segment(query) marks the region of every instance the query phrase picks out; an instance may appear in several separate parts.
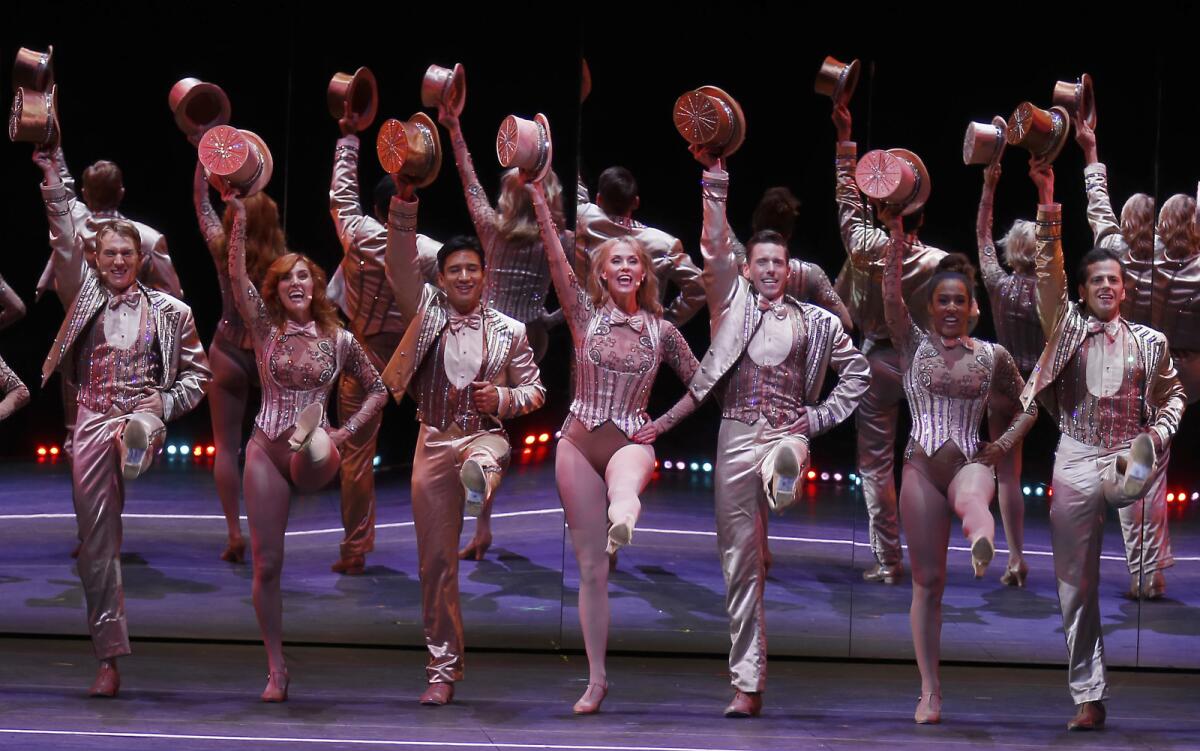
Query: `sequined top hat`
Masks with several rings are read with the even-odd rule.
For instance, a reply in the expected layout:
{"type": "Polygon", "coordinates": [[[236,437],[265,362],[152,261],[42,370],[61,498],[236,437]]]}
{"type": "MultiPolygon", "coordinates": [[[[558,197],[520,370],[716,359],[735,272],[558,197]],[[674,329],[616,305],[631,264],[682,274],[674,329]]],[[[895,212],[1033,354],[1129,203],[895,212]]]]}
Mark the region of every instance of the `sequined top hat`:
{"type": "Polygon", "coordinates": [[[546,117],[539,112],[532,121],[511,114],[502,121],[496,138],[496,152],[499,163],[505,168],[516,167],[529,179],[535,181],[541,181],[551,169],[553,153],[550,127],[546,117]]]}
{"type": "Polygon", "coordinates": [[[1092,78],[1085,72],[1077,82],[1058,81],[1055,85],[1052,96],[1052,103],[1063,107],[1071,114],[1078,117],[1091,128],[1095,129],[1096,121],[1096,111],[1092,78]]]}
{"type": "Polygon", "coordinates": [[[386,120],[381,127],[377,139],[377,154],[381,165],[388,174],[400,174],[417,187],[424,187],[432,183],[440,172],[442,153],[439,135],[435,124],[424,112],[417,112],[406,122],[394,118],[386,120]]]}
{"type": "Polygon", "coordinates": [[[1003,117],[995,116],[990,123],[972,122],[968,124],[963,143],[963,160],[965,165],[976,165],[997,163],[1001,158],[1006,144],[1006,132],[1007,124],[1003,117]]]}
{"type": "Polygon", "coordinates": [[[726,157],[736,152],[745,140],[746,122],[740,105],[726,92],[716,86],[702,86],[679,97],[674,106],[673,115],[676,128],[688,143],[703,146],[706,151],[718,158],[726,157]]]}
{"type": "Polygon", "coordinates": [[[46,146],[55,144],[58,140],[57,101],[57,87],[53,85],[45,92],[17,87],[9,116],[8,132],[10,139],[15,142],[31,143],[46,146]]]}
{"type": "Polygon", "coordinates": [[[830,97],[836,104],[846,104],[851,98],[857,85],[860,72],[860,62],[856,59],[848,63],[843,63],[831,56],[827,56],[819,68],[814,85],[814,90],[818,94],[830,97]]]}
{"type": "Polygon", "coordinates": [[[196,78],[188,77],[180,80],[173,85],[168,95],[168,103],[178,126],[188,137],[201,135],[210,128],[228,123],[231,115],[231,105],[227,95],[218,85],[202,81],[196,78]]]}
{"type": "Polygon", "coordinates": [[[465,68],[460,64],[456,64],[452,69],[430,64],[423,78],[421,89],[421,100],[424,107],[436,107],[443,104],[454,117],[460,115],[465,105],[466,87],[465,68]]]}
{"type": "Polygon", "coordinates": [[[361,132],[371,125],[376,116],[378,103],[378,89],[376,80],[372,72],[367,67],[360,67],[352,74],[340,72],[334,74],[327,88],[327,104],[331,115],[336,119],[340,119],[346,115],[348,105],[350,113],[356,116],[356,130],[361,132]]]}
{"type": "Polygon", "coordinates": [[[1070,129],[1069,112],[1063,106],[1055,106],[1048,110],[1041,109],[1029,102],[1022,102],[1008,119],[1006,137],[1008,145],[1018,146],[1029,151],[1036,157],[1048,162],[1053,162],[1065,145],[1070,129]]]}
{"type": "Polygon", "coordinates": [[[18,50],[14,63],[12,80],[14,91],[18,88],[23,88],[27,91],[45,91],[54,85],[53,66],[53,45],[43,52],[22,47],[18,50]]]}
{"type": "Polygon", "coordinates": [[[199,160],[208,173],[210,183],[220,191],[230,186],[239,196],[246,197],[261,191],[269,182],[273,172],[273,159],[270,151],[263,140],[253,132],[234,128],[228,125],[218,125],[206,131],[200,140],[198,147],[199,160]]]}
{"type": "Polygon", "coordinates": [[[900,208],[901,215],[909,215],[921,208],[928,200],[931,189],[930,176],[924,164],[916,154],[905,149],[871,150],[859,160],[856,171],[856,183],[859,189],[870,198],[889,205],[900,208]]]}

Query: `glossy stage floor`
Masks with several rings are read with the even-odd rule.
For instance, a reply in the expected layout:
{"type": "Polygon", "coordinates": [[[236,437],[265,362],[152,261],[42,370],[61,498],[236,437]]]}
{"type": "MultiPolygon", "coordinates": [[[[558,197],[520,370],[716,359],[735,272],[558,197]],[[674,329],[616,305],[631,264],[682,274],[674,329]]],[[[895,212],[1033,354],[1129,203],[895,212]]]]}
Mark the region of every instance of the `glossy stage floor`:
{"type": "MultiPolygon", "coordinates": [[[[329,572],[341,533],[335,491],[302,498],[293,505],[284,575],[285,631],[293,680],[292,701],[280,708],[255,703],[266,670],[250,600],[250,568],[220,562],[224,531],[206,461],[168,459],[131,487],[125,513],[124,580],[134,655],[123,661],[123,697],[111,703],[83,698],[93,664],[84,631],[83,595],[68,554],[75,540],[68,474],[62,462],[0,464],[0,590],[5,604],[0,635],[0,748],[267,748],[286,743],[332,748],[395,747],[661,749],[857,748],[880,744],[1032,748],[1080,741],[1061,732],[1071,711],[1046,524],[1047,498],[1031,496],[1027,508],[1028,588],[999,585],[1006,545],[997,519],[999,557],[984,581],[972,578],[965,543],[954,532],[945,605],[944,660],[945,726],[936,729],[911,726],[918,684],[908,628],[909,587],[863,584],[858,573],[870,560],[861,501],[848,483],[813,482],[798,507],[771,522],[773,565],[766,592],[772,665],[765,717],[755,723],[724,722],[719,712],[730,695],[723,658],[729,642],[711,508],[711,473],[663,470],[647,491],[641,525],[612,575],[611,697],[598,718],[572,718],[569,707],[587,680],[575,604],[578,578],[553,484],[552,448],[544,447],[516,462],[497,501],[493,546],[484,562],[464,562],[460,576],[468,649],[468,674],[453,707],[430,711],[415,704],[423,676],[416,558],[405,468],[381,469],[377,542],[364,577],[339,577],[329,572]]],[[[1197,748],[1200,648],[1200,503],[1172,506],[1176,566],[1168,571],[1168,598],[1153,603],[1130,600],[1118,526],[1110,518],[1102,568],[1102,613],[1113,688],[1108,732],[1086,742],[1098,748],[1197,748]]]]}

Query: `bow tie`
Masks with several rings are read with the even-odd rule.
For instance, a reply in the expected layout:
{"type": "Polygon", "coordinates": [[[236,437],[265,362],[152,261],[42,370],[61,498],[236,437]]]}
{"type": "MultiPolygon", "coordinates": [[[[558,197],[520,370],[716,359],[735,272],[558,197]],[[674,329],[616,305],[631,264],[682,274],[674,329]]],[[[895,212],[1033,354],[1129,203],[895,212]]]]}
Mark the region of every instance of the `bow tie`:
{"type": "Polygon", "coordinates": [[[1103,332],[1109,343],[1115,342],[1119,329],[1120,319],[1118,318],[1106,323],[1094,318],[1089,318],[1088,323],[1088,335],[1090,336],[1103,332]]]}
{"type": "Polygon", "coordinates": [[[449,317],[449,326],[452,333],[459,333],[464,327],[476,330],[480,329],[482,320],[480,314],[470,314],[463,316],[457,316],[453,315],[449,317]]]}
{"type": "Polygon", "coordinates": [[[758,309],[765,314],[768,311],[772,311],[777,319],[782,320],[787,317],[787,311],[786,306],[782,298],[776,302],[772,302],[759,296],[758,303],[758,309]]]}
{"type": "Polygon", "coordinates": [[[129,293],[111,296],[108,304],[111,310],[117,310],[123,303],[132,309],[136,309],[140,300],[140,293],[136,291],[129,293]]]}
{"type": "Polygon", "coordinates": [[[297,335],[306,336],[313,338],[319,338],[318,330],[314,320],[302,325],[292,320],[288,320],[285,327],[284,336],[293,336],[297,335]]]}
{"type": "Polygon", "coordinates": [[[958,337],[951,339],[947,339],[943,337],[941,340],[943,345],[946,350],[951,350],[958,346],[960,346],[969,351],[973,351],[975,347],[974,342],[970,337],[958,337]]]}
{"type": "Polygon", "coordinates": [[[641,334],[644,329],[645,323],[641,314],[627,315],[622,310],[614,309],[609,312],[609,321],[612,326],[619,326],[623,325],[627,326],[636,333],[641,334]]]}

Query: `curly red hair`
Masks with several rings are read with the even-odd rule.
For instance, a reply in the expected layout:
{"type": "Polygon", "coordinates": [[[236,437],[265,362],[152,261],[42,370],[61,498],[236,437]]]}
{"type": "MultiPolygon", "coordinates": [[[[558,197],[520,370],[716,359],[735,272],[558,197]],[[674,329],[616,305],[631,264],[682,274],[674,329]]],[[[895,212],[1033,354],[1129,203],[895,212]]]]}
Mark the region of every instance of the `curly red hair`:
{"type": "Polygon", "coordinates": [[[261,284],[260,293],[272,321],[278,326],[285,326],[286,316],[278,295],[278,282],[300,262],[306,263],[313,279],[313,292],[311,304],[312,315],[320,331],[327,336],[334,336],[342,326],[336,308],[326,295],[327,277],[322,268],[306,255],[292,252],[280,256],[267,267],[261,284]]]}

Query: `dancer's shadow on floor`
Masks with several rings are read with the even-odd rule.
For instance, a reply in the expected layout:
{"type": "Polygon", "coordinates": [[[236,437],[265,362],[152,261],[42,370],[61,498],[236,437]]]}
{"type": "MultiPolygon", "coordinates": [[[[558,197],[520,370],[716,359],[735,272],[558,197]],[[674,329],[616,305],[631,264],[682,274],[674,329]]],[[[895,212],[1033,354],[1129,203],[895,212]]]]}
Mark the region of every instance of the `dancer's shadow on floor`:
{"type": "Polygon", "coordinates": [[[535,609],[543,610],[552,604],[556,610],[562,601],[563,589],[563,572],[558,569],[539,565],[527,557],[505,548],[492,547],[482,561],[460,561],[460,576],[466,569],[466,579],[470,584],[497,588],[492,591],[478,593],[468,592],[465,587],[460,587],[463,608],[482,613],[495,613],[506,610],[501,600],[522,598],[542,601],[548,604],[535,609]]]}

